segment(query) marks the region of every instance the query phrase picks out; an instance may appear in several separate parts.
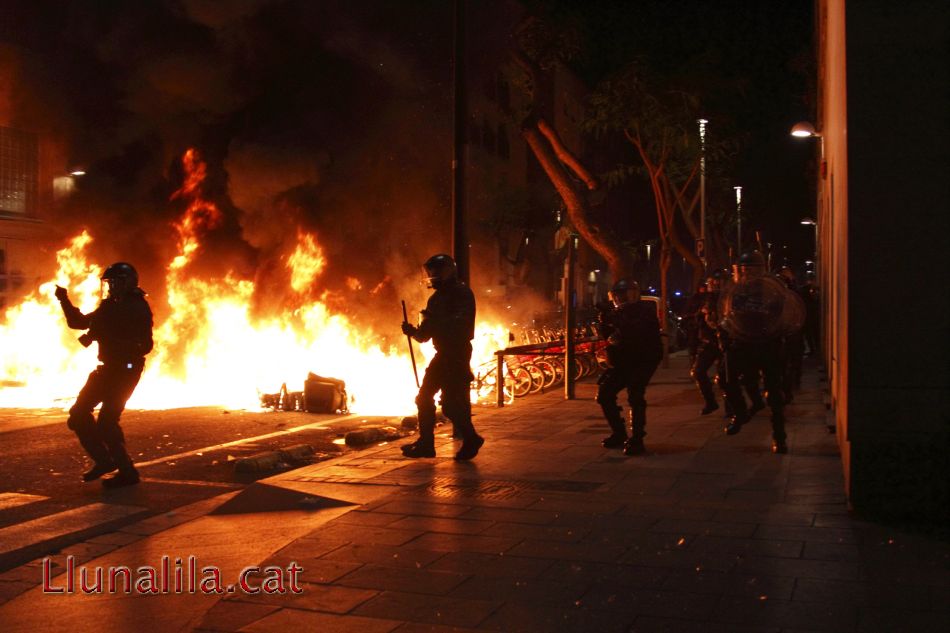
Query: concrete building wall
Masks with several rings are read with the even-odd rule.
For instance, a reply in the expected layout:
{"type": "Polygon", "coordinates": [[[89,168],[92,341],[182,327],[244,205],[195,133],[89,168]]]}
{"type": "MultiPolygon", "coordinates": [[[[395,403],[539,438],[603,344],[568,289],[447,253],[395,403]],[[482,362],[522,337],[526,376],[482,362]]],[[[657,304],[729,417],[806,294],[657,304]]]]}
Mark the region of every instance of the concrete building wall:
{"type": "Polygon", "coordinates": [[[822,253],[830,386],[851,503],[858,512],[946,521],[950,505],[948,455],[950,447],[950,390],[948,264],[946,255],[948,180],[948,101],[947,32],[950,16],[947,3],[919,0],[898,4],[881,0],[825,0],[820,3],[821,124],[826,165],[821,185],[822,253]]]}

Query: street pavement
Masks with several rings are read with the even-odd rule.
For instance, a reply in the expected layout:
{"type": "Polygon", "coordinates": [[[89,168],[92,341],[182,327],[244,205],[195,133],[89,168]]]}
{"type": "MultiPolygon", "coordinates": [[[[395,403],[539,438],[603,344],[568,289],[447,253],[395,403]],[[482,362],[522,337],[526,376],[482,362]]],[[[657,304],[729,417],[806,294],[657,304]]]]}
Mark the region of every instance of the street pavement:
{"type": "Polygon", "coordinates": [[[686,357],[675,355],[649,388],[648,456],[627,457],[599,446],[606,430],[593,399],[595,384],[578,384],[576,400],[567,401],[557,392],[527,397],[504,409],[478,408],[474,423],[487,442],[474,462],[459,463],[450,459],[459,445],[442,433],[435,459],[407,460],[395,444],[382,444],[271,477],[89,539],[51,557],[50,590],[66,587],[65,563],[69,555],[92,575],[95,568],[157,566],[163,556],[217,568],[228,586],[249,566],[302,567],[295,579],[299,593],[198,592],[44,593],[42,558],[0,574],[0,622],[4,631],[75,631],[182,630],[271,632],[284,630],[438,632],[461,631],[950,631],[950,545],[926,528],[906,529],[860,520],[848,514],[839,456],[813,366],[807,364],[803,388],[788,409],[789,454],[771,455],[768,416],[762,411],[738,436],[724,436],[722,417],[699,415],[701,401],[687,377],[686,357]]]}

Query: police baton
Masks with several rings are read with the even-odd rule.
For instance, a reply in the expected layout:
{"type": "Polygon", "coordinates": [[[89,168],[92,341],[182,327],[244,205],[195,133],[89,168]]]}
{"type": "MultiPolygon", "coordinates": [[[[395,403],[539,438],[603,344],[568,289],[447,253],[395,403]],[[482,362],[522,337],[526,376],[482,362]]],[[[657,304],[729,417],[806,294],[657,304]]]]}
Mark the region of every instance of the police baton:
{"type": "MultiPolygon", "coordinates": [[[[414,353],[411,336],[407,334],[407,340],[409,348],[413,369],[416,384],[418,389],[420,386],[416,364],[414,357],[414,353]]],[[[408,323],[406,304],[404,300],[401,300],[404,322],[408,323]]]]}

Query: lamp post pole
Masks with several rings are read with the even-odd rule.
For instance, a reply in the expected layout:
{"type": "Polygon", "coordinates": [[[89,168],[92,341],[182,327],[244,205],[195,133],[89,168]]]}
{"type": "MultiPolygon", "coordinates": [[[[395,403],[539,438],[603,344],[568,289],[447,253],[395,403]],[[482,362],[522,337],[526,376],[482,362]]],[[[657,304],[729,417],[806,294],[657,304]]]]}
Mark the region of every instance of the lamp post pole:
{"type": "Polygon", "coordinates": [[[814,244],[813,255],[815,267],[815,275],[818,279],[819,264],[818,257],[819,244],[818,227],[818,221],[806,216],[801,222],[802,225],[811,225],[814,230],[814,244]]]}
{"type": "Polygon", "coordinates": [[[701,212],[700,235],[700,242],[701,246],[698,253],[704,265],[707,263],[706,246],[706,195],[705,186],[706,164],[705,140],[707,119],[702,118],[698,119],[700,139],[700,196],[701,212]]]}
{"type": "Polygon", "coordinates": [[[736,256],[739,257],[742,253],[742,227],[741,204],[741,200],[742,186],[735,186],[734,189],[736,193],[736,205],[737,227],[737,235],[736,256]]]}
{"type": "Polygon", "coordinates": [[[452,254],[457,264],[459,280],[469,283],[469,249],[466,212],[465,165],[465,137],[467,121],[467,115],[465,63],[465,0],[454,0],[454,20],[453,77],[454,91],[453,98],[454,134],[452,168],[452,254]]]}

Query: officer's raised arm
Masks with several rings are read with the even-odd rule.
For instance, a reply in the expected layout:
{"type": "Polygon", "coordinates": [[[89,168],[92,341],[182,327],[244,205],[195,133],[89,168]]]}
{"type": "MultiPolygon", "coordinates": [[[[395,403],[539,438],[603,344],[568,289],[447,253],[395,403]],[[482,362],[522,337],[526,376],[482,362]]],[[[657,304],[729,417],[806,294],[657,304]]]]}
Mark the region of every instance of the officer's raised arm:
{"type": "Polygon", "coordinates": [[[89,328],[91,322],[90,315],[83,314],[76,306],[74,306],[69,298],[67,289],[57,285],[55,292],[55,296],[58,300],[60,304],[67,322],[67,326],[72,329],[84,330],[89,328]]]}

